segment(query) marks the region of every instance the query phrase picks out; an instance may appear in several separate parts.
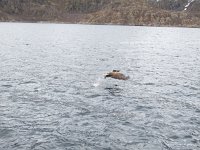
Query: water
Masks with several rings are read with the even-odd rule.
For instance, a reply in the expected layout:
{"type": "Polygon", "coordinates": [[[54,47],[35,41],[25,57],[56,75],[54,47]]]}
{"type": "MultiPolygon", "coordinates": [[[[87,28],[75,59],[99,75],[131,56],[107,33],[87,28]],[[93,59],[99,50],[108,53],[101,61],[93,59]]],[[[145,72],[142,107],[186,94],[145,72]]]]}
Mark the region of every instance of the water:
{"type": "Polygon", "coordinates": [[[1,23],[0,28],[0,143],[0,150],[51,150],[86,150],[128,150],[132,149],[139,150],[200,150],[200,145],[200,29],[173,28],[132,27],[120,26],[99,26],[52,24],[33,24],[1,23]],[[112,79],[104,79],[102,75],[114,69],[120,70],[131,78],[127,81],[120,81],[112,79]]]}

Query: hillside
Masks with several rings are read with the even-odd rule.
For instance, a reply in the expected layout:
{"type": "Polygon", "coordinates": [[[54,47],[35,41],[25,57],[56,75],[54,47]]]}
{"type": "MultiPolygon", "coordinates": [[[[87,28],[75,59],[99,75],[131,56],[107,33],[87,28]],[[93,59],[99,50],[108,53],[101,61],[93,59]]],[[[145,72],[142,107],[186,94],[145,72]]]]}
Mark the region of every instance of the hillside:
{"type": "Polygon", "coordinates": [[[14,21],[33,22],[44,21],[55,22],[78,23],[101,24],[112,24],[135,25],[163,26],[177,26],[196,27],[200,27],[200,0],[159,0],[161,1],[153,0],[0,0],[0,21],[14,21]]]}

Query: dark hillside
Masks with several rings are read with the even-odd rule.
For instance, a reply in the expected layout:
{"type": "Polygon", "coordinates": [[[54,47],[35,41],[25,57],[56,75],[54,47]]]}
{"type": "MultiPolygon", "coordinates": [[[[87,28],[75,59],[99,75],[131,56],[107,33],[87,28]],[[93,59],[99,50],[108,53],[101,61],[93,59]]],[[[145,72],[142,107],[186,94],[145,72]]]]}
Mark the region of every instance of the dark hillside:
{"type": "Polygon", "coordinates": [[[103,24],[112,24],[135,25],[165,26],[179,26],[196,27],[200,27],[200,1],[195,1],[190,4],[186,11],[184,9],[188,2],[187,0],[161,0],[158,2],[154,0],[0,0],[0,21],[24,21],[33,22],[44,21],[55,22],[78,23],[103,24]]]}

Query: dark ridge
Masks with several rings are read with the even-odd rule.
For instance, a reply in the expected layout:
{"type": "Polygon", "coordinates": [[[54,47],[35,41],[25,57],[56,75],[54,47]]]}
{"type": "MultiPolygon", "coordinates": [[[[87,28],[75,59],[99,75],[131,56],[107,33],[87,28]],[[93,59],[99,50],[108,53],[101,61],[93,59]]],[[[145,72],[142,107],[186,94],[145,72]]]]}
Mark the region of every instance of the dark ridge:
{"type": "Polygon", "coordinates": [[[9,21],[36,22],[42,21],[55,22],[76,23],[99,24],[111,24],[151,26],[171,26],[194,27],[200,27],[200,1],[196,0],[197,1],[192,2],[185,12],[184,9],[188,2],[187,0],[161,0],[157,2],[156,0],[58,0],[0,0],[0,21],[3,22],[9,21]]]}

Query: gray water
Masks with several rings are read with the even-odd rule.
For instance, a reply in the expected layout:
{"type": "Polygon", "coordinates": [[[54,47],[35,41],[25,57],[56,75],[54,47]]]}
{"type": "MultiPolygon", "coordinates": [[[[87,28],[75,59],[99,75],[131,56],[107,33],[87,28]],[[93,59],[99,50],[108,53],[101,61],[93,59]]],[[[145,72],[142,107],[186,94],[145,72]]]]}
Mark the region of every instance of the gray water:
{"type": "Polygon", "coordinates": [[[72,25],[56,24],[0,23],[0,30],[0,150],[7,150],[112,150],[200,150],[200,29],[143,27],[113,26],[72,25]],[[104,79],[104,74],[116,68],[131,78],[125,82],[112,79],[104,79]]]}

